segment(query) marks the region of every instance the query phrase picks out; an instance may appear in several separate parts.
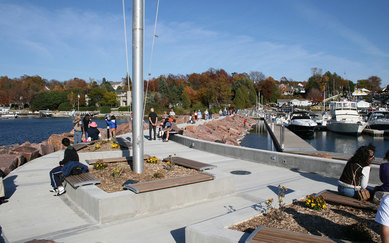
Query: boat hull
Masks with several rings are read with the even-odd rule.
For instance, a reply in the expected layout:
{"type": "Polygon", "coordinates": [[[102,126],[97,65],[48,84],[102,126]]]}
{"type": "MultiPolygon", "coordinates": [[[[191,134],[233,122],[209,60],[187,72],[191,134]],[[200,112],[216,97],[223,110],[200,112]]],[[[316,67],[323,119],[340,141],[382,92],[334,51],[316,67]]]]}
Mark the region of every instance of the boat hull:
{"type": "Polygon", "coordinates": [[[304,134],[310,135],[314,133],[315,130],[315,126],[302,126],[298,125],[290,124],[288,127],[289,130],[295,133],[304,134]]]}
{"type": "Polygon", "coordinates": [[[350,134],[361,134],[366,125],[365,123],[350,123],[335,121],[329,121],[327,124],[327,130],[334,132],[350,134]]]}

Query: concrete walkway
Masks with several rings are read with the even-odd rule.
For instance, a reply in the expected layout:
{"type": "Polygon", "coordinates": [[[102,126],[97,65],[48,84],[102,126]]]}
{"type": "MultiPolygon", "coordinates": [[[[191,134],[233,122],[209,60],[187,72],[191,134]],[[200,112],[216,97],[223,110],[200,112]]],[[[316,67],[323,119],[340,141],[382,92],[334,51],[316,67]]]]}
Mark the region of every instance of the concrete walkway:
{"type": "MultiPolygon", "coordinates": [[[[273,166],[265,165],[227,157],[196,150],[171,141],[165,144],[160,141],[149,141],[144,139],[144,153],[162,158],[175,154],[179,156],[215,165],[218,167],[209,172],[217,174],[221,172],[228,173],[235,170],[244,170],[252,173],[248,175],[233,175],[235,180],[235,193],[211,200],[206,200],[190,206],[166,210],[161,213],[145,215],[133,218],[128,218],[103,224],[98,224],[69,199],[66,194],[58,198],[49,192],[50,186],[48,174],[51,169],[56,166],[63,155],[62,150],[34,160],[15,170],[5,178],[6,196],[10,198],[9,202],[0,206],[0,223],[2,235],[5,242],[24,242],[34,239],[47,239],[61,242],[185,242],[185,234],[184,230],[186,226],[241,209],[277,196],[276,189],[278,185],[283,185],[291,190],[285,197],[287,202],[301,198],[308,194],[315,193],[325,189],[336,190],[336,180],[315,175],[273,166]]],[[[121,150],[111,152],[103,152],[105,157],[111,156],[116,157],[120,156],[121,150]]],[[[80,160],[84,163],[91,153],[80,153],[80,160]]]]}

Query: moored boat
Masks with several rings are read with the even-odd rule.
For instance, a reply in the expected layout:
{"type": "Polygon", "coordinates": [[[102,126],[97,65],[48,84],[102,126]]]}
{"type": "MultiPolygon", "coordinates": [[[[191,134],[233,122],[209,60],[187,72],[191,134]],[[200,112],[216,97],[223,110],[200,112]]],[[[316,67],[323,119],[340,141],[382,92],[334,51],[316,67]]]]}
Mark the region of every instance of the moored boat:
{"type": "Polygon", "coordinates": [[[344,101],[339,101],[335,102],[331,102],[330,105],[331,119],[327,123],[327,129],[333,132],[352,134],[358,135],[362,133],[363,129],[366,127],[367,123],[363,121],[357,110],[357,106],[356,102],[344,101]]]}
{"type": "Polygon", "coordinates": [[[387,111],[382,111],[384,110],[380,111],[374,111],[369,114],[367,121],[367,127],[371,129],[382,130],[389,130],[389,112],[387,111]]]}
{"type": "Polygon", "coordinates": [[[314,130],[317,125],[317,123],[312,120],[307,111],[295,111],[290,114],[290,120],[287,126],[290,131],[303,135],[313,135],[314,130]]]}

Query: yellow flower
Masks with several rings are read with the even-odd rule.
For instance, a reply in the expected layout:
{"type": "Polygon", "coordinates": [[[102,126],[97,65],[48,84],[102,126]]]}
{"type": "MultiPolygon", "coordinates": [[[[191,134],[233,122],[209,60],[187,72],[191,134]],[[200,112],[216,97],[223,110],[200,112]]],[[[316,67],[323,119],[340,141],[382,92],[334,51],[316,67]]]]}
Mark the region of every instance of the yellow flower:
{"type": "Polygon", "coordinates": [[[170,161],[168,161],[167,164],[170,164],[170,161]]]}

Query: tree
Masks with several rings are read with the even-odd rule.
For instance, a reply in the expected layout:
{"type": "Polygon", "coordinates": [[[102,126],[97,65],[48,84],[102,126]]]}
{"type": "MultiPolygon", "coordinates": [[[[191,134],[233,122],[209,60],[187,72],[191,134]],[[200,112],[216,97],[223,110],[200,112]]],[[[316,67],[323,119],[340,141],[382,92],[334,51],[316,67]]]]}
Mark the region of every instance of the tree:
{"type": "Polygon", "coordinates": [[[103,78],[100,87],[109,92],[114,91],[114,90],[110,82],[107,81],[106,78],[103,78]]]}
{"type": "Polygon", "coordinates": [[[69,103],[67,99],[67,95],[66,92],[62,91],[45,91],[39,93],[35,95],[31,102],[31,108],[34,110],[43,110],[48,109],[53,110],[57,110],[60,104],[65,103],[69,103]]]}
{"type": "Polygon", "coordinates": [[[260,82],[259,85],[259,89],[263,95],[265,103],[274,102],[280,97],[280,92],[278,86],[275,81],[272,77],[268,77],[267,79],[260,82]]]}
{"type": "Polygon", "coordinates": [[[307,96],[307,99],[311,100],[314,103],[318,103],[322,101],[323,99],[323,95],[318,89],[314,88],[312,89],[311,89],[307,96]]]}
{"type": "Polygon", "coordinates": [[[99,106],[106,92],[105,90],[99,87],[95,87],[97,88],[93,88],[88,94],[89,100],[90,98],[89,105],[90,106],[99,106]]]}
{"type": "Polygon", "coordinates": [[[234,99],[233,100],[234,104],[237,109],[242,109],[247,107],[249,103],[250,103],[247,95],[248,91],[247,87],[243,86],[240,86],[237,91],[234,99]]]}
{"type": "Polygon", "coordinates": [[[190,108],[191,104],[191,101],[187,92],[184,90],[182,94],[182,99],[183,107],[186,109],[190,108]]]}
{"type": "Polygon", "coordinates": [[[256,84],[260,82],[261,81],[266,79],[266,76],[261,72],[255,71],[251,71],[249,74],[250,79],[256,84]]]}
{"type": "Polygon", "coordinates": [[[372,76],[368,78],[369,83],[371,87],[371,91],[377,91],[381,89],[380,87],[381,83],[381,78],[380,78],[376,76],[372,76]]]}
{"type": "Polygon", "coordinates": [[[117,98],[117,94],[114,92],[105,92],[103,95],[103,97],[99,104],[103,106],[108,106],[112,107],[113,106],[117,106],[118,104],[117,98]]]}

